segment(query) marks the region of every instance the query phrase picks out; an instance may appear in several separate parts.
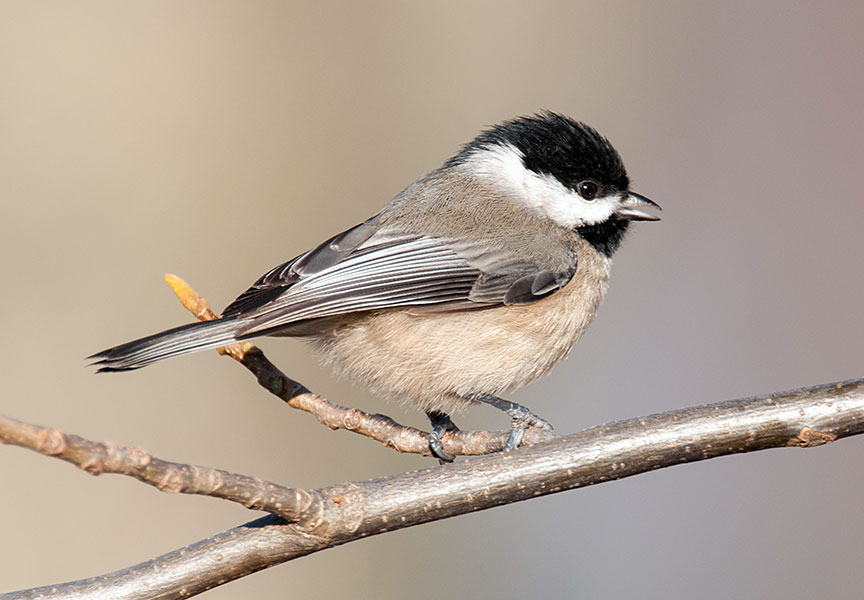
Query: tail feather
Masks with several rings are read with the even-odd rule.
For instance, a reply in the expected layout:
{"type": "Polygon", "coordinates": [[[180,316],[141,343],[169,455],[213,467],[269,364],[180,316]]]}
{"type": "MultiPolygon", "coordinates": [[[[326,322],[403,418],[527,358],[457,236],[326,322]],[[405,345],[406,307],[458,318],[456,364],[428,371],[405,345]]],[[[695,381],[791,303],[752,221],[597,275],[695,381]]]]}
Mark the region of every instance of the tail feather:
{"type": "Polygon", "coordinates": [[[235,342],[235,335],[243,323],[237,319],[228,318],[210,321],[198,322],[181,326],[113,347],[88,357],[88,360],[93,360],[92,365],[99,367],[97,372],[108,372],[133,370],[166,358],[219,347],[235,342]]]}

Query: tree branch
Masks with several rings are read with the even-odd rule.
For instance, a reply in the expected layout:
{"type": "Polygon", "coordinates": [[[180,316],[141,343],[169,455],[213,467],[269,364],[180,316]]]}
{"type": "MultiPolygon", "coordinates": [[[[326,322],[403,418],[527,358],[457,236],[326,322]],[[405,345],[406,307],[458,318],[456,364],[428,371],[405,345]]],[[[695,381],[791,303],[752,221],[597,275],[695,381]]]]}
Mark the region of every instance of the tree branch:
{"type": "Polygon", "coordinates": [[[727,455],[779,447],[813,447],[864,432],[864,378],[787,392],[685,409],[608,424],[515,451],[468,459],[463,462],[356,483],[342,484],[307,492],[321,501],[313,504],[321,510],[292,526],[277,517],[265,517],[127,569],[102,576],[69,583],[0,595],[1,600],[32,598],[155,599],[185,598],[276,564],[368,536],[579,487],[615,480],[660,468],[727,455]]]}
{"type": "Polygon", "coordinates": [[[66,434],[58,430],[29,424],[0,415],[0,442],[19,446],[69,462],[93,475],[112,473],[130,476],[167,493],[179,493],[205,495],[237,502],[251,509],[266,511],[292,522],[303,521],[308,515],[317,513],[316,498],[301,488],[288,488],[257,478],[213,468],[165,461],[151,456],[145,449],[91,441],[76,435],[66,434]]]}

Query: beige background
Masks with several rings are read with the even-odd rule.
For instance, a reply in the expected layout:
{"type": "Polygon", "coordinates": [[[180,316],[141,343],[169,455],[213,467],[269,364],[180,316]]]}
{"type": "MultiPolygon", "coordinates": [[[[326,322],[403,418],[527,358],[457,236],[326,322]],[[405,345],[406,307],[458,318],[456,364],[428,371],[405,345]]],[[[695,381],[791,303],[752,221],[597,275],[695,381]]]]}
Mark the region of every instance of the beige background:
{"type": "MultiPolygon", "coordinates": [[[[98,439],[143,446],[162,458],[226,468],[297,486],[318,486],[428,466],[431,460],[395,454],[345,432],[330,432],[261,391],[244,370],[209,352],[123,375],[96,377],[82,364],[90,352],[189,320],[160,279],[166,270],[184,276],[219,309],[267,269],[372,214],[401,188],[440,163],[485,125],[543,108],[559,110],[594,125],[620,149],[638,190],[664,205],[663,222],[638,226],[616,258],[612,288],[597,321],[570,359],[543,380],[514,396],[566,432],[639,414],[864,375],[864,276],[864,8],[861,2],[229,2],[0,1],[0,320],[4,336],[0,412],[98,439]]],[[[856,439],[809,451],[784,450],[715,460],[516,505],[355,543],[258,574],[210,593],[209,598],[480,597],[801,598],[809,595],[853,597],[863,586],[862,439],[856,439]]],[[[0,450],[0,592],[99,574],[149,558],[255,517],[240,507],[205,498],[166,496],[122,477],[91,478],[66,464],[4,446],[0,450]]],[[[380,402],[319,368],[296,341],[264,341],[269,356],[312,388],[337,401],[423,425],[423,417],[380,402]]],[[[461,418],[463,426],[504,426],[504,418],[480,407],[461,418]]]]}

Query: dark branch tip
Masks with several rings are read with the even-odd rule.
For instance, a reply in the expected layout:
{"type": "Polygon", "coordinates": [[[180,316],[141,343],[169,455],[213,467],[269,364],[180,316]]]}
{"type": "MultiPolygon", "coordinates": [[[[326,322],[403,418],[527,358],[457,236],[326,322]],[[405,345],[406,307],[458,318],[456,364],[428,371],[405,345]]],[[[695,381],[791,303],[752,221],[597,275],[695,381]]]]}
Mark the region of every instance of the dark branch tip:
{"type": "Polygon", "coordinates": [[[284,389],[284,381],[282,377],[277,376],[272,378],[268,381],[268,390],[275,395],[280,396],[284,389]]]}

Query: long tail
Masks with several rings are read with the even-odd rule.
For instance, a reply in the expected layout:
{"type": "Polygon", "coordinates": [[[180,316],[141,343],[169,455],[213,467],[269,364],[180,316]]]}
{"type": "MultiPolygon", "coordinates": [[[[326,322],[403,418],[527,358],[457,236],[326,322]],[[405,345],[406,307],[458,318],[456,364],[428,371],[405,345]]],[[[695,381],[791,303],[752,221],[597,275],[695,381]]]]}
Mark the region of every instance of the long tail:
{"type": "Polygon", "coordinates": [[[230,318],[210,321],[198,322],[178,327],[155,334],[108,349],[87,358],[95,361],[92,366],[99,366],[98,372],[110,372],[136,369],[166,358],[218,347],[235,342],[235,334],[242,325],[242,321],[230,318]]]}

